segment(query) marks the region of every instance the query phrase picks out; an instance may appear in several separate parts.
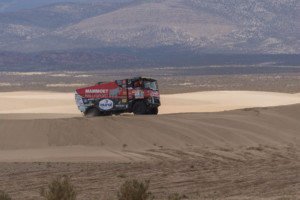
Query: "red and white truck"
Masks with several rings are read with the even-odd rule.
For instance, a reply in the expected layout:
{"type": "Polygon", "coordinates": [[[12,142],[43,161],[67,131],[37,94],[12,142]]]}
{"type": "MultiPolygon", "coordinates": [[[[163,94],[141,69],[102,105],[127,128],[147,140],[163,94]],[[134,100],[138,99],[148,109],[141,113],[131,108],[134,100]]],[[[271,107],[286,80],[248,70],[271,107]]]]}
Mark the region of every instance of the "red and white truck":
{"type": "Polygon", "coordinates": [[[158,108],[161,104],[160,99],[160,95],[157,82],[155,79],[144,77],[137,77],[135,78],[118,80],[111,82],[100,82],[93,86],[77,89],[75,93],[75,99],[79,110],[84,113],[85,116],[101,116],[124,113],[125,112],[132,112],[135,114],[149,114],[158,115],[158,108]]]}

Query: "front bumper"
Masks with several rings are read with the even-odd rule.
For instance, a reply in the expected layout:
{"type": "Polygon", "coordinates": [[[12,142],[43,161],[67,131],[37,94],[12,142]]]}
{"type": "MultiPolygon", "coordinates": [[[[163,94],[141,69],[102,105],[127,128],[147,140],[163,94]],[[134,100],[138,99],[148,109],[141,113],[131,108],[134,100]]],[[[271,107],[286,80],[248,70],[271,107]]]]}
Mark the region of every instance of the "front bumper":
{"type": "Polygon", "coordinates": [[[75,94],[75,101],[78,108],[81,112],[85,112],[87,108],[83,102],[82,98],[76,91],[75,94]]]}

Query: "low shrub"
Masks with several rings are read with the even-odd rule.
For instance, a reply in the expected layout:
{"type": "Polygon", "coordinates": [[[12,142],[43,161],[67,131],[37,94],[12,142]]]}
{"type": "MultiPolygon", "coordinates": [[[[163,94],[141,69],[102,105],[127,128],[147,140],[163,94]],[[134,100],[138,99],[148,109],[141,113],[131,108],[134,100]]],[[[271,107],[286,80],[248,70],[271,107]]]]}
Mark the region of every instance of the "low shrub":
{"type": "Polygon", "coordinates": [[[11,200],[11,197],[5,192],[0,190],[0,200],[11,200]]]}
{"type": "Polygon", "coordinates": [[[118,200],[142,200],[153,199],[152,193],[148,191],[150,183],[150,181],[140,182],[136,180],[127,180],[120,188],[120,190],[118,196],[118,200]]]}
{"type": "Polygon", "coordinates": [[[72,178],[69,176],[65,175],[63,176],[59,176],[54,179],[48,186],[47,191],[43,186],[40,190],[40,195],[46,199],[47,200],[75,200],[77,195],[73,185],[70,180],[72,178]]]}
{"type": "Polygon", "coordinates": [[[181,200],[182,198],[182,196],[177,193],[173,194],[172,194],[168,196],[168,200],[181,200]]]}

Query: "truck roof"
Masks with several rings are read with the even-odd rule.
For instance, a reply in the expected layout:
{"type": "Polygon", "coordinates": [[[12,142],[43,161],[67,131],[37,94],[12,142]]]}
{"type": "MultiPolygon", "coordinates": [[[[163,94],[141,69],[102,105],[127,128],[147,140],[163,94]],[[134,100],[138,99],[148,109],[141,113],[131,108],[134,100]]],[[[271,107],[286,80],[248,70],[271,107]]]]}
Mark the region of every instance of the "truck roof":
{"type": "MultiPolygon", "coordinates": [[[[134,80],[144,79],[152,81],[156,81],[156,80],[150,77],[140,76],[138,77],[129,78],[127,79],[134,80]]],[[[113,81],[101,81],[99,82],[98,82],[94,85],[98,85],[106,83],[115,82],[113,81]]],[[[121,80],[125,80],[123,79],[118,79],[121,80]]],[[[114,80],[117,81],[119,80],[114,80]]]]}

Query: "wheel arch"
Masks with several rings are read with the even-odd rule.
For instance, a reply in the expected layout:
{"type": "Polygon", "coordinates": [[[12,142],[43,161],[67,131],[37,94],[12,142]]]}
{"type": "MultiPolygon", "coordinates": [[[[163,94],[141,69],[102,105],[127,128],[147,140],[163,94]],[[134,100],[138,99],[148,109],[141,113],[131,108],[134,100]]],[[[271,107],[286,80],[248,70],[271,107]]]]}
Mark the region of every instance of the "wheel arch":
{"type": "Polygon", "coordinates": [[[136,103],[141,102],[146,103],[145,99],[137,99],[133,101],[131,105],[131,108],[133,108],[136,103]]]}
{"type": "Polygon", "coordinates": [[[84,115],[87,115],[89,111],[91,111],[93,109],[97,109],[98,112],[101,112],[99,108],[95,106],[89,106],[87,109],[86,107],[86,111],[85,109],[84,115]]]}

